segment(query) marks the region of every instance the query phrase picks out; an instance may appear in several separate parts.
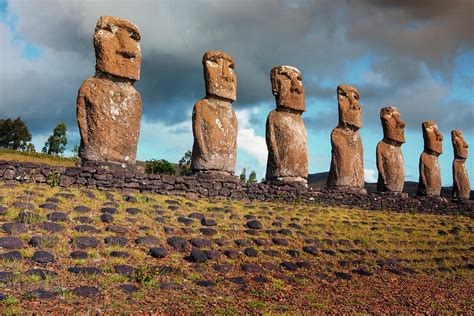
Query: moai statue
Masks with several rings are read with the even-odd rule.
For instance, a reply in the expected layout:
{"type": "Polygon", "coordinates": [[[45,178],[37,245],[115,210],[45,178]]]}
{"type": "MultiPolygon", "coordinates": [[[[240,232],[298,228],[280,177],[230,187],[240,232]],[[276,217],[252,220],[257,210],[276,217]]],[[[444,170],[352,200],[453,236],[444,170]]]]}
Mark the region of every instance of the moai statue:
{"type": "Polygon", "coordinates": [[[77,98],[77,117],[81,138],[79,150],[79,156],[83,164],[90,162],[97,163],[118,163],[130,165],[134,165],[136,161],[136,153],[139,136],[142,111],[142,102],[140,94],[133,86],[140,76],[141,53],[140,44],[140,33],[137,26],[126,20],[110,16],[101,16],[97,23],[93,40],[96,58],[96,75],[84,81],[79,90],[77,98]]]}
{"type": "Polygon", "coordinates": [[[304,88],[302,82],[302,77],[300,71],[294,67],[286,66],[273,67],[270,74],[272,86],[272,92],[275,97],[277,107],[268,116],[266,124],[266,140],[268,151],[268,157],[266,175],[267,182],[277,181],[290,182],[299,182],[306,185],[308,173],[308,150],[306,129],[301,115],[306,110],[305,105],[304,88]]]}
{"type": "Polygon", "coordinates": [[[229,55],[223,52],[215,51],[209,51],[204,54],[202,61],[204,69],[204,74],[206,89],[206,97],[198,101],[195,105],[193,111],[192,121],[194,141],[192,155],[192,161],[191,165],[194,172],[199,172],[212,173],[226,175],[233,175],[235,170],[237,145],[237,135],[238,125],[236,115],[232,108],[232,102],[236,100],[236,75],[234,71],[235,65],[233,58],[229,55]]]}
{"type": "Polygon", "coordinates": [[[468,145],[464,139],[463,134],[461,130],[453,130],[451,133],[452,142],[454,151],[453,170],[453,185],[452,198],[455,200],[468,200],[470,196],[470,185],[466,165],[466,161],[468,157],[468,145]]]}
{"type": "Polygon", "coordinates": [[[423,136],[424,140],[424,150],[420,157],[419,170],[420,174],[418,188],[418,195],[440,196],[441,190],[441,179],[440,168],[438,160],[438,156],[442,153],[442,145],[443,137],[439,131],[435,121],[427,121],[422,123],[423,136]]]}
{"type": "Polygon", "coordinates": [[[339,122],[337,127],[333,130],[331,134],[332,156],[330,169],[327,184],[328,188],[346,188],[364,192],[364,178],[363,149],[362,142],[358,131],[362,126],[362,110],[359,101],[359,94],[356,88],[348,85],[339,85],[337,89],[339,116],[339,122]]]}
{"type": "Polygon", "coordinates": [[[401,146],[405,141],[404,129],[406,124],[400,118],[400,111],[395,107],[385,107],[380,111],[380,116],[383,128],[384,137],[382,141],[379,142],[376,149],[377,165],[379,175],[378,176],[377,190],[383,192],[402,192],[404,185],[404,163],[401,146]]]}

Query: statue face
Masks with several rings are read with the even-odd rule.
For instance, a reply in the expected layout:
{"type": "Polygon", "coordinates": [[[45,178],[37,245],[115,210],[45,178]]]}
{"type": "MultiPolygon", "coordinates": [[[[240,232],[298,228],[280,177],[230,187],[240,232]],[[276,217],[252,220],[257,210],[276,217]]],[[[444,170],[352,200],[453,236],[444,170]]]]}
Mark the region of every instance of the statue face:
{"type": "Polygon", "coordinates": [[[451,133],[452,142],[454,151],[455,158],[466,159],[468,158],[468,145],[465,140],[463,136],[463,134],[461,130],[453,130],[451,133]]]}
{"type": "Polygon", "coordinates": [[[206,95],[213,95],[227,99],[231,101],[236,101],[236,75],[234,70],[235,66],[233,58],[229,55],[225,53],[217,51],[208,51],[203,57],[204,74],[206,86],[206,95]]]}
{"type": "Polygon", "coordinates": [[[140,44],[140,35],[138,27],[132,23],[126,20],[110,16],[101,16],[98,21],[95,29],[94,40],[94,44],[96,56],[96,70],[122,77],[134,80],[138,80],[140,76],[141,53],[140,44]]]}
{"type": "Polygon", "coordinates": [[[442,154],[442,145],[443,137],[440,132],[439,133],[438,127],[434,121],[427,121],[422,123],[423,134],[424,142],[424,148],[432,151],[438,154],[442,154]]]}
{"type": "Polygon", "coordinates": [[[400,143],[405,143],[405,137],[404,130],[406,123],[400,119],[400,114],[399,110],[395,107],[385,107],[380,111],[380,116],[382,123],[384,133],[384,137],[400,143]]]}
{"type": "Polygon", "coordinates": [[[339,114],[339,125],[348,125],[356,129],[362,128],[362,111],[361,107],[359,103],[359,94],[356,88],[348,85],[341,85],[337,87],[338,102],[339,114]]]}
{"type": "Polygon", "coordinates": [[[273,68],[270,75],[272,86],[272,92],[276,99],[277,108],[286,108],[302,112],[306,111],[305,105],[304,88],[300,71],[294,67],[288,66],[279,66],[273,68]]]}

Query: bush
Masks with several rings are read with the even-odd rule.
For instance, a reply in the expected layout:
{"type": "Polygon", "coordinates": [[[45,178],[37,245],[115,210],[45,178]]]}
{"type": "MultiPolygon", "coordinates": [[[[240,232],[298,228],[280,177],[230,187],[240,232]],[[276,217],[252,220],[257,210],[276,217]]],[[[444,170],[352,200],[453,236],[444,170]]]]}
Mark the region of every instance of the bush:
{"type": "Polygon", "coordinates": [[[163,174],[174,175],[176,172],[176,168],[171,163],[166,160],[162,159],[163,160],[157,160],[153,159],[147,161],[145,171],[149,174],[163,174]]]}
{"type": "Polygon", "coordinates": [[[46,180],[46,183],[52,187],[55,187],[59,185],[60,183],[60,174],[57,170],[53,170],[49,172],[49,173],[46,180]]]}
{"type": "Polygon", "coordinates": [[[9,149],[18,150],[27,150],[28,142],[31,141],[32,137],[25,123],[24,123],[19,116],[16,120],[6,119],[0,119],[0,147],[9,149]]]}

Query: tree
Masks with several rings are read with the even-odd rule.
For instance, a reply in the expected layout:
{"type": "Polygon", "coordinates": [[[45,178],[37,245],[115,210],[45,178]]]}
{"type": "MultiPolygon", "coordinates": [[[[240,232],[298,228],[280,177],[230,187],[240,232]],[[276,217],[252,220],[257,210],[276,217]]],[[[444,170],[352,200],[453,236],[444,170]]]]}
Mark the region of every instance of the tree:
{"type": "Polygon", "coordinates": [[[257,182],[257,176],[255,171],[252,171],[249,176],[248,181],[247,179],[247,183],[252,184],[258,183],[257,182]]]}
{"type": "Polygon", "coordinates": [[[188,150],[184,155],[179,161],[179,170],[181,175],[185,175],[190,173],[191,171],[191,161],[192,151],[188,150]]]}
{"type": "Polygon", "coordinates": [[[28,143],[25,149],[25,151],[31,153],[35,153],[36,151],[34,144],[30,142],[31,143],[28,143]]]}
{"type": "Polygon", "coordinates": [[[77,144],[76,143],[73,147],[72,151],[73,155],[73,157],[79,157],[79,145],[77,144]]]}
{"type": "Polygon", "coordinates": [[[246,170],[244,167],[240,176],[241,183],[242,182],[246,182],[246,170]]]}
{"type": "Polygon", "coordinates": [[[0,147],[5,148],[16,150],[24,150],[27,148],[27,144],[31,139],[32,137],[25,123],[19,117],[14,120],[9,119],[0,119],[0,147]]]}
{"type": "Polygon", "coordinates": [[[63,153],[65,149],[67,142],[66,134],[67,130],[66,124],[63,121],[54,128],[53,132],[45,143],[44,148],[43,146],[42,152],[54,155],[59,155],[63,153]]]}
{"type": "Polygon", "coordinates": [[[162,160],[151,159],[146,162],[145,172],[149,174],[163,174],[174,175],[176,172],[176,168],[171,163],[166,160],[162,159],[162,160]]]}

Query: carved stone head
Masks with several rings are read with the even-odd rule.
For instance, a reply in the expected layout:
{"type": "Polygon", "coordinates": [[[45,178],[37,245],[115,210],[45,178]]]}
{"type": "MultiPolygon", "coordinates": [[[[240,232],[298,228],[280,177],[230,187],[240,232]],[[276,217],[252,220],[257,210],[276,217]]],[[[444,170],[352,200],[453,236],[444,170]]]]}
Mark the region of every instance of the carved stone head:
{"type": "Polygon", "coordinates": [[[339,115],[339,126],[348,126],[352,128],[357,130],[362,127],[362,109],[359,103],[359,94],[356,88],[348,85],[339,85],[337,88],[338,103],[339,115]]]}
{"type": "Polygon", "coordinates": [[[460,159],[467,159],[468,157],[468,147],[469,147],[464,138],[461,130],[454,130],[452,131],[451,132],[451,136],[454,152],[454,154],[455,158],[460,159]]]}
{"type": "Polygon", "coordinates": [[[278,108],[285,108],[303,112],[305,112],[306,108],[305,105],[304,88],[300,71],[296,68],[289,66],[277,66],[272,69],[270,74],[272,87],[272,92],[275,97],[278,108]]]}
{"type": "Polygon", "coordinates": [[[406,123],[400,119],[400,113],[397,107],[388,106],[390,107],[385,107],[381,109],[380,116],[383,128],[384,138],[386,138],[399,143],[405,143],[405,137],[404,130],[406,123]]]}
{"type": "Polygon", "coordinates": [[[435,121],[427,121],[422,123],[423,136],[424,140],[424,148],[438,154],[442,154],[442,145],[443,137],[439,131],[435,121]]]}
{"type": "Polygon", "coordinates": [[[204,69],[204,75],[206,87],[206,94],[216,96],[233,101],[236,101],[236,75],[234,71],[235,65],[234,59],[229,55],[223,52],[215,51],[209,51],[204,54],[202,61],[204,69]]]}
{"type": "Polygon", "coordinates": [[[93,38],[96,58],[96,70],[117,76],[126,78],[137,81],[140,77],[141,52],[140,43],[140,33],[138,27],[134,24],[126,20],[111,16],[101,16],[98,21],[95,29],[94,40],[93,38]]]}

